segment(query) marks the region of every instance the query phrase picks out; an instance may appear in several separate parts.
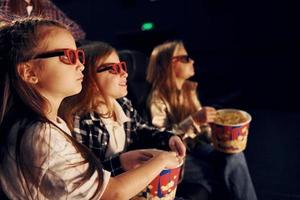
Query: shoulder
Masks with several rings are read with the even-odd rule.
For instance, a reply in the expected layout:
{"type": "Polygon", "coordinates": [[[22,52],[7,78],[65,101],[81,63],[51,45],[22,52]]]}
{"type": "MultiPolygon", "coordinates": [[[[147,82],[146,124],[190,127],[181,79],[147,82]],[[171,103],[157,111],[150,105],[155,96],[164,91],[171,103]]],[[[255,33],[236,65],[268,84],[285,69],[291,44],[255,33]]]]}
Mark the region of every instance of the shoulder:
{"type": "Polygon", "coordinates": [[[77,121],[83,122],[89,124],[89,121],[98,121],[100,120],[100,116],[97,112],[91,111],[90,112],[80,113],[75,114],[74,116],[74,120],[77,121]]]}
{"type": "Polygon", "coordinates": [[[126,110],[133,111],[134,109],[132,104],[130,100],[126,97],[122,97],[122,98],[117,99],[117,101],[121,106],[124,111],[126,110]]]}
{"type": "Polygon", "coordinates": [[[38,154],[42,154],[47,152],[52,151],[60,152],[66,148],[68,142],[66,134],[69,134],[69,131],[62,129],[58,127],[53,124],[46,122],[36,121],[38,122],[31,123],[25,126],[21,125],[24,128],[17,128],[15,125],[12,130],[15,135],[15,139],[19,137],[21,130],[23,136],[21,142],[22,148],[24,154],[30,153],[34,155],[38,154]]]}
{"type": "Polygon", "coordinates": [[[161,93],[157,90],[153,90],[151,93],[151,94],[148,100],[148,103],[150,106],[154,104],[159,104],[160,106],[167,105],[168,105],[168,102],[167,101],[161,93]]]}

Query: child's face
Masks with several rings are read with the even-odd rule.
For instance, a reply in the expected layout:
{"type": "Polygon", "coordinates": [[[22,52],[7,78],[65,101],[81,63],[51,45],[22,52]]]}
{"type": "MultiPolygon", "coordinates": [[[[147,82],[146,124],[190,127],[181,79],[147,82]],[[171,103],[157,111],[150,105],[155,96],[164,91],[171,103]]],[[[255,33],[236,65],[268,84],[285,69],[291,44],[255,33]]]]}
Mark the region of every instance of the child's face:
{"type": "MultiPolygon", "coordinates": [[[[39,62],[33,61],[40,64],[40,66],[36,68],[37,78],[38,76],[38,82],[36,85],[37,90],[39,90],[43,96],[53,98],[62,98],[76,94],[80,92],[82,87],[81,85],[83,78],[82,70],[84,69],[83,63],[82,65],[78,59],[76,64],[66,64],[62,62],[60,58],[58,56],[54,57],[39,59],[39,62]]],[[[54,33],[49,35],[46,46],[47,48],[40,53],[49,52],[60,49],[77,49],[73,38],[71,34],[65,30],[59,29],[54,33]]]]}
{"type": "MultiPolygon", "coordinates": [[[[123,97],[127,95],[127,79],[128,75],[127,72],[122,69],[119,74],[113,73],[109,70],[101,72],[102,73],[97,73],[96,76],[97,85],[103,93],[104,95],[115,99],[123,97]]],[[[105,67],[106,64],[120,63],[119,56],[115,53],[117,52],[112,52],[107,58],[107,59],[100,65],[105,67]]],[[[99,65],[98,63],[97,66],[99,65]]],[[[100,69],[102,68],[101,66],[100,69]]]]}
{"type": "Polygon", "coordinates": [[[185,61],[179,57],[188,55],[187,51],[186,50],[183,46],[179,45],[178,45],[175,50],[174,55],[173,53],[173,58],[175,57],[179,59],[173,59],[172,66],[175,73],[177,79],[183,79],[185,80],[191,77],[195,74],[194,69],[194,65],[193,67],[194,61],[191,59],[187,60],[189,61],[185,61]]]}

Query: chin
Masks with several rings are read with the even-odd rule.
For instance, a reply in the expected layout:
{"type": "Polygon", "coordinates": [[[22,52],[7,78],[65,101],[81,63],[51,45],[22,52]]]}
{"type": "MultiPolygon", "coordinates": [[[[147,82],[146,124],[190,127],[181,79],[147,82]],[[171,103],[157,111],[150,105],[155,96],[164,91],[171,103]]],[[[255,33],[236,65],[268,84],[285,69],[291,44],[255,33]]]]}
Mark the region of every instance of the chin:
{"type": "Polygon", "coordinates": [[[126,92],[122,92],[118,95],[117,95],[113,98],[118,99],[126,96],[128,92],[127,91],[126,92]]]}
{"type": "Polygon", "coordinates": [[[81,92],[82,88],[82,86],[78,87],[75,91],[74,89],[72,93],[70,96],[75,95],[81,92]]]}

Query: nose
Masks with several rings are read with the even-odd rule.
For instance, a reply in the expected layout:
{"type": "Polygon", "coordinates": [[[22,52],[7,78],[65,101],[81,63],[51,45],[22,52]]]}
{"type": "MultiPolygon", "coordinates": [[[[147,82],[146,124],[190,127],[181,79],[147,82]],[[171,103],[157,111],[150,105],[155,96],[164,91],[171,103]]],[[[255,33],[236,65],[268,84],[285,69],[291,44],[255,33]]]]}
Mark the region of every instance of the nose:
{"type": "Polygon", "coordinates": [[[128,73],[122,69],[120,73],[120,76],[123,77],[127,78],[128,77],[128,73]]]}
{"type": "Polygon", "coordinates": [[[194,61],[191,57],[190,59],[192,64],[194,64],[194,61]]]}
{"type": "Polygon", "coordinates": [[[84,69],[85,67],[78,59],[77,64],[77,69],[81,71],[81,73],[84,69]]]}

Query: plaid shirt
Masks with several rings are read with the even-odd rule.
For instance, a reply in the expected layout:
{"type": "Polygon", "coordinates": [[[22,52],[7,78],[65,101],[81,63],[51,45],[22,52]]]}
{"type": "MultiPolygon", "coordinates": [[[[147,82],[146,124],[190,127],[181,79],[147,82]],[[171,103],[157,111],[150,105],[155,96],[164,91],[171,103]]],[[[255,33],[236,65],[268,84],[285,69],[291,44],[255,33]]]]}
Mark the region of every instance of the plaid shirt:
{"type": "MultiPolygon", "coordinates": [[[[75,117],[73,135],[77,140],[91,149],[101,161],[105,169],[111,172],[113,176],[117,175],[123,172],[123,169],[121,168],[120,157],[119,157],[122,152],[113,156],[107,158],[105,157],[108,146],[109,138],[109,134],[104,124],[99,115],[95,112],[91,112],[80,116],[76,115],[75,117]]],[[[159,131],[158,129],[148,125],[140,116],[137,112],[132,106],[131,102],[126,98],[122,98],[117,100],[118,101],[125,113],[130,119],[130,121],[124,123],[124,127],[126,136],[125,148],[124,152],[129,150],[145,148],[155,148],[167,150],[169,149],[168,142],[170,138],[173,134],[167,131],[159,131]]]]}
{"type": "MultiPolygon", "coordinates": [[[[56,5],[49,0],[42,0],[42,5],[43,9],[42,16],[43,16],[49,19],[55,20],[65,25],[70,31],[75,39],[76,40],[84,39],[85,37],[85,32],[81,29],[79,25],[66,16],[66,14],[61,11],[56,5]]],[[[22,17],[26,17],[28,16],[26,8],[24,7],[23,13],[19,16],[15,15],[11,10],[9,6],[9,0],[0,0],[0,21],[9,22],[15,19],[22,17]]],[[[30,16],[40,15],[33,9],[31,14],[30,16]]]]}

